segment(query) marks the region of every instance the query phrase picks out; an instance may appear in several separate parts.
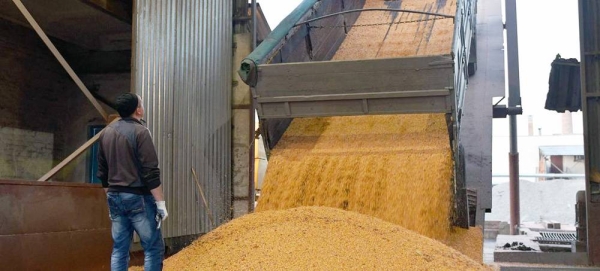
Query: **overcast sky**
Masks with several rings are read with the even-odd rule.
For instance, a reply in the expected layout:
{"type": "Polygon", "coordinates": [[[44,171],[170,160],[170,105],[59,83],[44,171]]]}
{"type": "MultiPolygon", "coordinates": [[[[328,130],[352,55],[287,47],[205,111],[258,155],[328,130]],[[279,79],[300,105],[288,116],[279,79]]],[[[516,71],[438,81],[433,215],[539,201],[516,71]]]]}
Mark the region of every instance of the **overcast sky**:
{"type": "MultiPolygon", "coordinates": [[[[565,58],[579,58],[578,11],[577,0],[517,0],[521,92],[524,114],[518,118],[519,128],[519,134],[526,135],[528,131],[527,127],[528,115],[532,115],[536,133],[540,127],[544,135],[556,134],[561,132],[561,118],[559,114],[544,109],[545,100],[548,89],[548,80],[550,69],[550,64],[558,52],[565,58]]],[[[258,0],[272,29],[292,11],[303,0],[258,0]]],[[[508,121],[495,119],[494,124],[494,136],[508,136],[508,121]]],[[[581,113],[579,112],[573,115],[574,133],[582,133],[582,124],[581,113]]]]}
{"type": "MultiPolygon", "coordinates": [[[[548,82],[551,62],[559,52],[563,58],[575,58],[580,59],[579,50],[579,36],[578,5],[577,0],[517,0],[520,72],[520,87],[524,113],[518,117],[519,134],[527,135],[527,116],[532,114],[536,133],[540,127],[543,135],[561,134],[561,117],[558,113],[544,109],[545,102],[548,89],[548,82]]],[[[495,119],[494,135],[508,135],[508,121],[495,119]]],[[[573,114],[573,133],[583,133],[581,112],[573,114]]]]}
{"type": "Polygon", "coordinates": [[[257,0],[257,3],[259,3],[271,28],[274,29],[278,23],[282,20],[296,7],[303,1],[301,0],[257,0]]]}

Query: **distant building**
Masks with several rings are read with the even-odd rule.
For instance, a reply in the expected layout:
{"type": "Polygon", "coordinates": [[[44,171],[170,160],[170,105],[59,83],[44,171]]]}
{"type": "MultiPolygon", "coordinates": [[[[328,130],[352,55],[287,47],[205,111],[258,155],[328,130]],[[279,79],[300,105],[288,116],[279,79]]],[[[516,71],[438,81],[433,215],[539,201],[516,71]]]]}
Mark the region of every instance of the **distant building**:
{"type": "MultiPolygon", "coordinates": [[[[538,173],[547,173],[562,174],[566,173],[573,174],[585,174],[584,157],[584,150],[582,145],[559,145],[555,146],[539,146],[539,164],[538,173]]],[[[540,180],[548,180],[553,178],[540,178],[540,180]]]]}

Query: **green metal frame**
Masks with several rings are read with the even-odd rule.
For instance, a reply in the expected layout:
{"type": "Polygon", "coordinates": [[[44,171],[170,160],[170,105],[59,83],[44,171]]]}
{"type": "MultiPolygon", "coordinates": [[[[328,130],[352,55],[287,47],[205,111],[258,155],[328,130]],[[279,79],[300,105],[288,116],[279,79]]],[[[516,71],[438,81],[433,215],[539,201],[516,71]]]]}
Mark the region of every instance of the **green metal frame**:
{"type": "Polygon", "coordinates": [[[242,61],[241,66],[238,73],[242,80],[251,86],[256,85],[257,67],[260,64],[268,63],[272,57],[276,54],[278,49],[285,43],[285,38],[292,33],[296,23],[306,16],[307,14],[319,0],[305,0],[282,21],[280,23],[256,49],[242,61]]]}

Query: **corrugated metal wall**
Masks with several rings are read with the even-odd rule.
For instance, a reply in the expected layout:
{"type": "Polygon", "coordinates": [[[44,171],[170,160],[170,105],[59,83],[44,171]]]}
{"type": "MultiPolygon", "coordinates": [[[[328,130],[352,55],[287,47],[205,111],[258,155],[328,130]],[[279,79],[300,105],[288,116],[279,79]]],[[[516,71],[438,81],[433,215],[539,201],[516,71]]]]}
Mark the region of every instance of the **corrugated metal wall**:
{"type": "Polygon", "coordinates": [[[163,237],[175,237],[208,232],[212,227],[191,172],[192,167],[196,170],[200,184],[207,198],[210,209],[217,225],[229,219],[231,211],[231,103],[232,61],[232,0],[137,0],[134,9],[134,24],[133,81],[134,91],[142,96],[146,111],[146,119],[159,155],[161,171],[169,216],[163,228],[163,237]]]}

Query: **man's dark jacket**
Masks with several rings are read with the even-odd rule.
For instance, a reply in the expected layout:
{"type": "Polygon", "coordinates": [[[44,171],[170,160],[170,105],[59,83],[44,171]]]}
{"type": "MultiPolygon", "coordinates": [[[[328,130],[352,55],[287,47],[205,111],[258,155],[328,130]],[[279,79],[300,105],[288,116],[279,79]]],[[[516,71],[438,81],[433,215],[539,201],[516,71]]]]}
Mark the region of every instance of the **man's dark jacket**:
{"type": "Polygon", "coordinates": [[[138,194],[149,194],[151,190],[157,187],[161,184],[156,151],[149,131],[140,121],[134,118],[125,118],[111,124],[105,128],[99,139],[98,164],[98,168],[97,177],[101,180],[103,187],[108,187],[108,192],[124,192],[138,194]]]}

